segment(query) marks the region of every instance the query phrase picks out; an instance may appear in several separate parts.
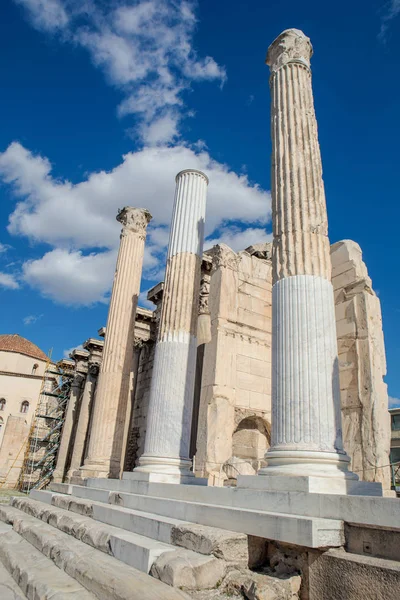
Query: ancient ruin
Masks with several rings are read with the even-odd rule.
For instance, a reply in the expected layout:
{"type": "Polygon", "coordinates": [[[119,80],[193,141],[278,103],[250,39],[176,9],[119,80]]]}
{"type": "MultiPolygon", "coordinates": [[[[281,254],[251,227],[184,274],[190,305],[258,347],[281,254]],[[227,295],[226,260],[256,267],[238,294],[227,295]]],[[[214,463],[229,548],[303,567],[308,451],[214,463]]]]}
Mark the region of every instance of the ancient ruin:
{"type": "Polygon", "coordinates": [[[146,230],[151,215],[144,209],[124,208],[117,217],[123,228],[104,342],[90,338],[72,357],[75,366],[53,480],[47,489],[32,489],[29,498],[13,498],[10,506],[0,507],[0,575],[18,598],[64,590],[69,598],[130,599],[238,598],[288,600],[396,600],[400,581],[400,503],[390,488],[390,426],[387,391],[383,380],[386,370],[380,306],[357,243],[345,239],[330,246],[321,161],[311,82],[311,42],[303,32],[289,28],[274,40],[267,53],[271,85],[273,244],[255,244],[238,253],[221,243],[203,253],[204,224],[208,179],[201,171],[187,169],[178,173],[165,280],[147,293],[157,308],[153,311],[137,307],[146,230]]]}

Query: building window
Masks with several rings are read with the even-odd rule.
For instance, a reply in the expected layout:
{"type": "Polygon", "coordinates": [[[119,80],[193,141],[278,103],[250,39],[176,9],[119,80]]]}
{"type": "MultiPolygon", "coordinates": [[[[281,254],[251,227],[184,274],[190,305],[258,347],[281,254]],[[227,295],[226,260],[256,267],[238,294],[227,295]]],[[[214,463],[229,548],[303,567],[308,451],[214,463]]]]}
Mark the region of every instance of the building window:
{"type": "Polygon", "coordinates": [[[392,415],[392,430],[395,431],[400,430],[400,414],[395,414],[397,415],[392,415]]]}
{"type": "Polygon", "coordinates": [[[20,412],[23,413],[27,413],[29,408],[29,403],[28,401],[24,401],[21,403],[21,407],[20,412]]]}
{"type": "Polygon", "coordinates": [[[35,375],[39,366],[37,363],[35,363],[32,368],[32,375],[35,375]]]}
{"type": "Polygon", "coordinates": [[[4,411],[6,403],[6,402],[5,398],[1,398],[0,401],[0,411],[4,411]]]}

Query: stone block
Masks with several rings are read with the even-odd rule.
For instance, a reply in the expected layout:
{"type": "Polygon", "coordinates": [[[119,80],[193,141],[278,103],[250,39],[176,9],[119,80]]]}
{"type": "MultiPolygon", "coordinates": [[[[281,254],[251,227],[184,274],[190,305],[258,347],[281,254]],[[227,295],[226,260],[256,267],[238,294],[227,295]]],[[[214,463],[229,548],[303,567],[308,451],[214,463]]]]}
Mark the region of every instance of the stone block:
{"type": "Polygon", "coordinates": [[[270,390],[270,386],[268,385],[268,381],[266,377],[258,375],[242,372],[237,372],[236,383],[238,390],[248,390],[252,392],[256,392],[260,394],[267,394],[270,390]]]}
{"type": "Polygon", "coordinates": [[[184,523],[173,527],[171,539],[172,544],[206,555],[213,555],[217,558],[237,564],[241,563],[247,565],[248,561],[248,546],[247,535],[205,526],[198,524],[184,523]]]}
{"type": "Polygon", "coordinates": [[[176,588],[181,588],[191,590],[197,590],[214,588],[224,577],[226,570],[226,563],[222,560],[218,559],[213,556],[206,556],[187,550],[178,550],[163,554],[155,561],[151,570],[151,575],[165,583],[176,588]]]}
{"type": "Polygon", "coordinates": [[[347,553],[343,550],[328,550],[311,563],[309,570],[309,600],[337,600],[341,598],[348,600],[398,600],[400,585],[400,563],[393,561],[347,553]]]}
{"type": "Polygon", "coordinates": [[[248,600],[295,600],[299,598],[299,594],[301,583],[301,578],[298,574],[284,577],[278,577],[271,574],[263,573],[257,573],[247,570],[236,570],[230,572],[225,579],[223,589],[227,592],[233,595],[242,594],[248,600]]]}

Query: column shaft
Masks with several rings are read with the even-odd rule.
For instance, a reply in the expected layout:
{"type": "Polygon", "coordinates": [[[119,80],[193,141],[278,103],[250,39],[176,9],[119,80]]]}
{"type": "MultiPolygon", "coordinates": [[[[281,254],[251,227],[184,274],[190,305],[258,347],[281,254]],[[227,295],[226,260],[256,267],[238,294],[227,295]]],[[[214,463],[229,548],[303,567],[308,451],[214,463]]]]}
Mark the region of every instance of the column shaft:
{"type": "Polygon", "coordinates": [[[123,225],[115,275],[107,323],[103,359],[98,381],[88,453],[85,463],[81,470],[83,477],[91,476],[118,477],[120,473],[123,438],[127,405],[132,387],[132,371],[135,315],[139,293],[147,225],[151,218],[147,210],[127,207],[120,212],[117,218],[123,225]]]}
{"type": "Polygon", "coordinates": [[[75,357],[76,362],[75,367],[75,375],[71,386],[70,397],[69,397],[62,431],[60,444],[57,456],[56,468],[53,474],[52,480],[57,483],[63,482],[69,454],[71,446],[74,442],[74,428],[76,425],[80,408],[80,403],[82,394],[82,390],[85,381],[87,368],[86,364],[88,356],[83,360],[75,357]]]}
{"type": "Polygon", "coordinates": [[[168,475],[171,482],[184,481],[184,477],[194,478],[190,468],[189,452],[197,346],[197,325],[202,249],[203,245],[207,185],[208,181],[203,173],[189,170],[178,173],[167,263],[161,316],[155,355],[152,379],[144,454],[141,458],[135,472],[141,472],[168,475]]]}
{"type": "Polygon", "coordinates": [[[272,204],[274,237],[273,244],[273,279],[272,384],[272,445],[266,456],[269,466],[259,471],[260,475],[313,475],[357,479],[348,469],[349,459],[343,450],[341,427],[340,394],[333,289],[331,283],[330,250],[327,229],[327,215],[319,145],[311,82],[310,59],[313,50],[310,41],[300,30],[287,30],[276,39],[268,50],[267,61],[271,68],[272,204]]]}

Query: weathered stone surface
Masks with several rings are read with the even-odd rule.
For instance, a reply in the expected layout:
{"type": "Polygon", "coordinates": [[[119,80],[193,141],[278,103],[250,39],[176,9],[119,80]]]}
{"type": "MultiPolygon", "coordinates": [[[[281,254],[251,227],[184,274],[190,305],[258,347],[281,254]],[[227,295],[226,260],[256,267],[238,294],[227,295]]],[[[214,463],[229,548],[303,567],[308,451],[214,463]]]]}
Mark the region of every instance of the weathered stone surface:
{"type": "Polygon", "coordinates": [[[196,524],[186,524],[172,528],[171,543],[205,555],[213,555],[228,562],[241,563],[248,564],[248,544],[246,535],[205,526],[196,524]]]}
{"type": "Polygon", "coordinates": [[[384,490],[390,490],[390,469],[389,465],[390,437],[390,419],[388,411],[388,400],[387,387],[383,379],[386,373],[386,363],[380,302],[373,289],[362,255],[360,245],[350,240],[344,240],[331,245],[332,278],[335,294],[336,322],[339,353],[339,365],[344,446],[351,459],[352,470],[363,480],[381,482],[384,490]]]}
{"type": "Polygon", "coordinates": [[[344,550],[329,550],[316,559],[310,566],[310,577],[309,600],[336,600],[340,599],[353,600],[398,600],[400,585],[400,562],[346,553],[344,550]]]}
{"type": "MultiPolygon", "coordinates": [[[[15,561],[16,565],[24,564],[23,554],[29,554],[29,548],[35,549],[54,562],[57,567],[66,573],[90,592],[99,600],[182,600],[188,597],[182,592],[168,587],[144,573],[115,559],[48,525],[11,507],[0,508],[0,516],[2,520],[12,521],[14,532],[18,533],[28,544],[24,551],[15,561]]],[[[54,600],[68,600],[63,596],[54,596],[54,600]]],[[[0,551],[5,537],[0,535],[0,551]]],[[[86,600],[85,596],[77,596],[76,600],[86,600]]],[[[41,576],[40,581],[46,582],[45,576],[41,576]]]]}
{"type": "MultiPolygon", "coordinates": [[[[83,600],[94,600],[95,597],[71,577],[59,569],[47,558],[10,528],[7,532],[2,524],[0,532],[0,560],[18,585],[24,595],[15,595],[15,599],[26,597],[30,600],[83,600]]],[[[14,589],[11,593],[15,593],[14,589]]]]}
{"type": "Polygon", "coordinates": [[[204,556],[188,550],[177,550],[177,551],[166,553],[160,556],[155,562],[151,570],[151,574],[162,581],[174,587],[186,589],[204,589],[216,587],[218,583],[222,581],[226,571],[226,563],[222,560],[209,556],[204,556]]]}
{"type": "Polygon", "coordinates": [[[0,562],[0,596],[1,600],[26,600],[26,596],[22,592],[22,591],[16,583],[10,574],[0,562]]]}
{"type": "Polygon", "coordinates": [[[132,375],[134,351],[134,326],[139,292],[147,225],[151,219],[150,213],[145,209],[125,207],[117,214],[117,219],[122,225],[119,250],[108,316],[103,358],[98,380],[87,455],[80,474],[84,478],[92,476],[119,477],[121,468],[122,454],[127,438],[127,428],[126,419],[128,403],[132,391],[133,379],[132,375]]]}
{"type": "Polygon", "coordinates": [[[291,575],[282,578],[265,573],[257,573],[247,570],[234,570],[228,574],[223,583],[223,590],[229,593],[239,593],[248,600],[295,600],[299,598],[299,594],[301,583],[301,577],[298,575],[291,575]]]}

